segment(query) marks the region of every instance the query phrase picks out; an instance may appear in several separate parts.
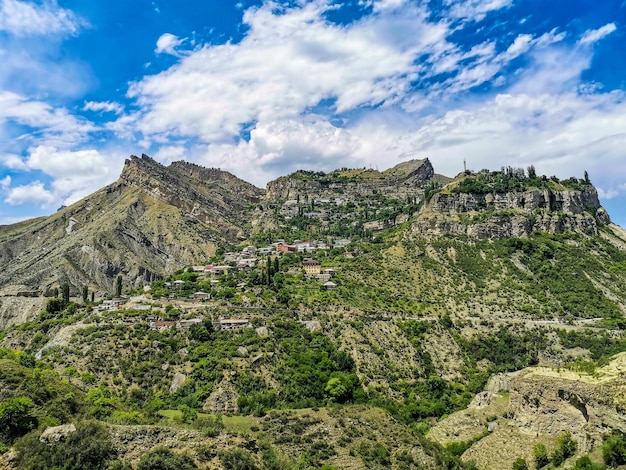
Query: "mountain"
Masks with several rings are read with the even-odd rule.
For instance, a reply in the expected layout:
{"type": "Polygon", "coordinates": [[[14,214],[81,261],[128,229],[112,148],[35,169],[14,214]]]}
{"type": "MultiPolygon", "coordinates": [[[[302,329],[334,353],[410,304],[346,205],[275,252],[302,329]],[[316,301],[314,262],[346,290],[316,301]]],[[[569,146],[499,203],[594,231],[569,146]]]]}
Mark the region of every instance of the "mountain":
{"type": "MultiPolygon", "coordinates": [[[[64,445],[42,444],[50,433],[106,434],[116,454],[106,454],[106,462],[137,467],[144,454],[157,458],[159,443],[202,468],[423,468],[494,469],[533,466],[538,455],[556,468],[572,468],[578,459],[626,463],[626,415],[623,398],[626,345],[626,231],[612,223],[588,177],[560,180],[536,175],[532,168],[462,173],[451,179],[437,175],[428,159],[405,162],[389,170],[343,169],[328,173],[300,171],[269,183],[265,192],[226,173],[180,162],[165,167],[145,157],[129,159],[119,181],[50,217],[2,228],[12,256],[46,247],[38,269],[49,263],[59,273],[82,273],[74,287],[89,278],[81,259],[65,264],[55,261],[89,243],[118,261],[112,272],[98,271],[110,293],[116,274],[123,273],[128,299],[93,303],[11,295],[6,275],[2,310],[20,311],[16,298],[31,302],[29,313],[11,317],[0,328],[0,411],[21,397],[33,402],[21,402],[24,423],[40,423],[32,435],[19,428],[0,440],[32,459],[64,445]],[[198,265],[211,256],[219,270],[180,270],[183,265],[198,265]],[[60,402],[68,383],[77,388],[72,403],[60,402]],[[52,424],[77,423],[74,430],[43,430],[52,424]],[[38,393],[32,382],[45,375],[47,393],[38,393]],[[84,427],[95,417],[105,432],[84,427]],[[37,226],[54,244],[35,239],[37,226]],[[319,277],[305,272],[306,267],[319,267],[319,277]],[[96,231],[87,215],[99,214],[96,231]],[[129,289],[150,282],[150,290],[129,289]]],[[[19,457],[10,452],[0,459],[0,467],[19,468],[19,457]]],[[[60,275],[48,285],[71,278],[60,275]]]]}
{"type": "Polygon", "coordinates": [[[144,155],[140,158],[132,156],[126,161],[120,178],[114,183],[51,216],[0,228],[0,286],[19,285],[41,292],[49,291],[52,287],[68,281],[77,293],[83,285],[106,292],[112,292],[114,280],[121,274],[129,285],[141,286],[189,264],[206,262],[215,252],[218,246],[234,243],[246,238],[245,225],[249,219],[250,207],[262,199],[264,191],[221,170],[209,169],[178,161],[167,168],[144,155]]]}

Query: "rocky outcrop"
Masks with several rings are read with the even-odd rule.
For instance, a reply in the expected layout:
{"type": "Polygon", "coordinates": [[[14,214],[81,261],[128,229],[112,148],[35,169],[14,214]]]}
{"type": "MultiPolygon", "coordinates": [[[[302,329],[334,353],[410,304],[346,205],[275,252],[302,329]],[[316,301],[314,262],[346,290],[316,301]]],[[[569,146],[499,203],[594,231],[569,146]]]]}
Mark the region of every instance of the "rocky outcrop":
{"type": "Polygon", "coordinates": [[[337,170],[328,174],[301,171],[278,179],[268,183],[267,189],[266,200],[273,201],[296,199],[299,195],[320,198],[341,195],[357,194],[362,195],[370,195],[379,192],[391,197],[403,197],[409,194],[415,194],[416,190],[422,190],[425,182],[430,181],[435,175],[432,165],[428,159],[407,161],[383,172],[363,169],[361,172],[337,170]],[[351,176],[344,176],[347,172],[351,176]]]}
{"type": "Polygon", "coordinates": [[[610,224],[610,219],[606,211],[601,207],[595,188],[591,187],[580,191],[574,190],[557,191],[534,189],[522,192],[476,194],[470,193],[443,192],[435,194],[412,226],[414,232],[421,235],[440,236],[447,234],[463,235],[478,239],[500,239],[512,237],[526,237],[534,231],[557,233],[568,231],[588,232],[596,234],[600,225],[610,224]]]}
{"type": "Polygon", "coordinates": [[[140,158],[132,156],[127,160],[119,181],[50,216],[0,228],[0,287],[11,284],[28,286],[29,290],[43,292],[64,282],[73,286],[72,294],[78,293],[84,285],[100,293],[112,293],[116,276],[122,274],[125,285],[140,286],[160,278],[186,265],[202,262],[213,256],[218,246],[239,241],[247,236],[245,226],[249,221],[251,206],[263,196],[264,191],[221,170],[203,168],[196,165],[179,162],[166,167],[145,155],[140,158]]]}
{"type": "Polygon", "coordinates": [[[216,387],[204,403],[203,410],[206,412],[214,414],[234,414],[238,413],[239,409],[237,404],[239,397],[234,385],[226,375],[225,377],[216,387]]]}
{"type": "Polygon", "coordinates": [[[569,431],[578,443],[581,451],[587,452],[601,443],[603,434],[612,430],[626,431],[626,408],[623,403],[626,386],[623,373],[626,369],[626,357],[623,352],[604,370],[599,370],[597,377],[579,376],[570,372],[560,372],[547,369],[531,369],[517,376],[512,383],[510,394],[509,418],[524,433],[534,435],[557,435],[569,431]]]}

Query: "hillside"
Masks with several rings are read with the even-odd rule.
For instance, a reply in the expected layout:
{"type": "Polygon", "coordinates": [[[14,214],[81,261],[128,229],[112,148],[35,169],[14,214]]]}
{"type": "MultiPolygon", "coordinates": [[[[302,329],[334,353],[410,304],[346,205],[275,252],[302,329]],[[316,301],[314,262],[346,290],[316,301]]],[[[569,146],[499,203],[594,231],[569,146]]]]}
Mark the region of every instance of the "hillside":
{"type": "MultiPolygon", "coordinates": [[[[626,418],[623,405],[623,355],[626,351],[626,232],[610,222],[588,178],[557,181],[515,169],[462,174],[447,180],[436,176],[428,160],[407,162],[384,172],[345,169],[327,174],[300,172],[270,184],[265,195],[228,174],[180,163],[165,168],[146,158],[130,160],[118,183],[85,199],[134,212],[119,199],[141,197],[147,209],[131,220],[146,236],[169,227],[183,243],[160,244],[188,260],[150,279],[139,276],[136,285],[125,285],[122,300],[45,299],[36,317],[24,317],[0,331],[4,354],[34,377],[43,370],[80,390],[80,405],[73,414],[46,421],[53,408],[42,406],[36,431],[23,437],[4,437],[4,443],[25,450],[49,425],[97,419],[119,451],[105,460],[139,469],[142,455],[152,453],[162,443],[201,468],[278,468],[433,468],[511,468],[516,459],[524,459],[533,469],[536,447],[542,445],[554,468],[569,468],[581,457],[611,464],[626,458],[626,418]],[[273,223],[270,231],[257,233],[236,247],[237,231],[259,229],[263,218],[273,223]],[[609,441],[614,461],[602,458],[609,441]],[[197,241],[206,236],[212,248],[202,248],[197,241]],[[193,212],[195,222],[186,225],[183,215],[193,212]],[[230,229],[215,233],[213,223],[230,229]],[[374,229],[365,228],[367,222],[381,223],[374,229]],[[238,216],[228,216],[228,208],[236,208],[238,216]],[[377,192],[388,183],[393,189],[377,192]]],[[[31,396],[13,385],[0,383],[5,397],[31,396]]],[[[128,257],[129,245],[111,245],[112,252],[128,257]]],[[[7,468],[26,468],[9,453],[7,468]]],[[[79,215],[84,202],[66,209],[79,215]]],[[[29,223],[10,228],[26,234],[29,223]]]]}
{"type": "Polygon", "coordinates": [[[144,285],[197,260],[208,260],[219,246],[245,239],[244,226],[248,219],[249,206],[259,201],[264,192],[220,170],[210,170],[184,163],[175,163],[166,168],[145,155],[128,159],[118,181],[51,216],[0,228],[0,286],[23,285],[23,290],[44,293],[66,281],[77,294],[84,284],[102,293],[113,292],[113,282],[121,274],[129,285],[144,285]]]}

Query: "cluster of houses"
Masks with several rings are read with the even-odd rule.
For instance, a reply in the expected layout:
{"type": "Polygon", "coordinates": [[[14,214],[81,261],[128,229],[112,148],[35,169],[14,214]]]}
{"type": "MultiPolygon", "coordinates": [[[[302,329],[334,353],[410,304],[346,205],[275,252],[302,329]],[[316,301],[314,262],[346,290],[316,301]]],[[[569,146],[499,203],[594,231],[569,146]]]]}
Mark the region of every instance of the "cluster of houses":
{"type": "MultiPolygon", "coordinates": [[[[193,325],[198,325],[202,323],[202,319],[198,318],[188,319],[175,321],[155,319],[157,318],[150,316],[146,318],[149,322],[149,327],[154,330],[162,331],[174,328],[185,330],[190,329],[193,325]]],[[[228,318],[226,319],[221,319],[218,321],[213,323],[214,328],[224,331],[238,329],[254,327],[248,319],[236,319],[228,318]]]]}

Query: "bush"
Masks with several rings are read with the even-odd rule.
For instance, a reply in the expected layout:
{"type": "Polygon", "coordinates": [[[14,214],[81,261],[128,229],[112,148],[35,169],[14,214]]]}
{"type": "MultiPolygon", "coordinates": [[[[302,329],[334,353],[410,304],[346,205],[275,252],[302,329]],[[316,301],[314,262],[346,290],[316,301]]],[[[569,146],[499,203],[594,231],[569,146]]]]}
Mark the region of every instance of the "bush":
{"type": "Polygon", "coordinates": [[[533,451],[536,467],[539,469],[545,466],[549,463],[550,459],[549,459],[546,447],[542,444],[539,444],[534,447],[533,451]]]}
{"type": "Polygon", "coordinates": [[[525,459],[521,458],[517,458],[513,463],[512,465],[512,469],[515,470],[528,470],[528,465],[525,459]]]}
{"type": "Polygon", "coordinates": [[[258,468],[251,454],[248,452],[238,448],[230,450],[224,450],[219,453],[219,457],[225,469],[234,470],[257,470],[258,468]]]}
{"type": "Polygon", "coordinates": [[[602,452],[604,463],[612,467],[626,464],[626,438],[624,434],[618,431],[613,431],[612,433],[605,437],[605,441],[602,446],[602,452]]]}
{"type": "Polygon", "coordinates": [[[140,459],[137,470],[190,470],[198,468],[192,458],[185,454],[178,454],[165,447],[157,447],[146,454],[140,459]]]}
{"type": "Polygon", "coordinates": [[[18,452],[17,464],[19,469],[38,470],[60,469],[67,470],[80,470],[89,469],[93,470],[106,469],[108,460],[113,456],[114,451],[107,428],[103,425],[94,421],[86,421],[76,425],[76,430],[57,442],[47,444],[39,440],[39,434],[33,432],[16,441],[15,446],[18,452]]]}

